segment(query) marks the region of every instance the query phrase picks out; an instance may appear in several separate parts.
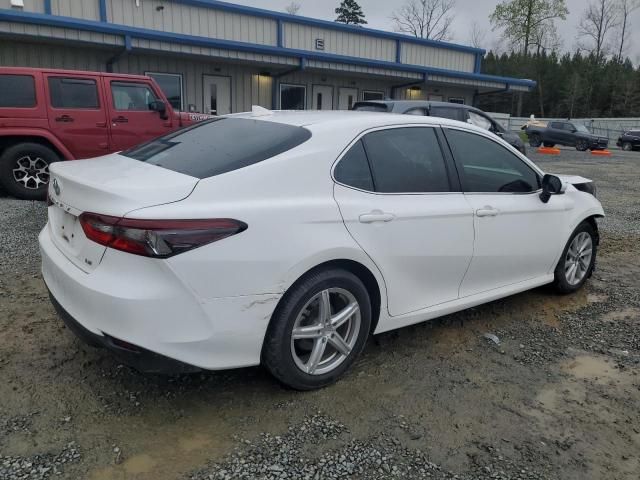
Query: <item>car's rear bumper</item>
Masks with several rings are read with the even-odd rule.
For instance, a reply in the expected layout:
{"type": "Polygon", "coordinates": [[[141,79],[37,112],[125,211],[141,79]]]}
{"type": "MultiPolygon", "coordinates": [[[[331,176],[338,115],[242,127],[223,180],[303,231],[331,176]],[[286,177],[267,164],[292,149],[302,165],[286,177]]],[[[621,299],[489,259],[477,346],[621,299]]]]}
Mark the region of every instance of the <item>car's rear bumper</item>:
{"type": "MultiPolygon", "coordinates": [[[[259,365],[262,344],[270,318],[281,295],[259,295],[204,299],[197,297],[173,271],[165,261],[150,259],[108,249],[100,265],[92,273],[85,273],[65,257],[52,241],[49,230],[46,226],[39,236],[43,277],[57,308],[65,312],[62,316],[81,328],[69,328],[91,343],[113,348],[113,339],[130,344],[143,353],[149,353],[195,367],[214,370],[259,365]]],[[[142,370],[158,371],[154,367],[142,370]]]]}

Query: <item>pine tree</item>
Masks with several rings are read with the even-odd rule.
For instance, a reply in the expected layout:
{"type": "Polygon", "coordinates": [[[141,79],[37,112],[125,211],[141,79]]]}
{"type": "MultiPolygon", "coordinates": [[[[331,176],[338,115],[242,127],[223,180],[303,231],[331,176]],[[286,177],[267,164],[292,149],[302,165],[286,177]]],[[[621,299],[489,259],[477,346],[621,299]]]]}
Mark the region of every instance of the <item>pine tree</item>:
{"type": "Polygon", "coordinates": [[[340,5],[340,6],[335,9],[335,13],[338,15],[335,21],[342,23],[356,25],[360,25],[369,23],[365,20],[365,16],[359,4],[354,0],[343,0],[340,5]]]}

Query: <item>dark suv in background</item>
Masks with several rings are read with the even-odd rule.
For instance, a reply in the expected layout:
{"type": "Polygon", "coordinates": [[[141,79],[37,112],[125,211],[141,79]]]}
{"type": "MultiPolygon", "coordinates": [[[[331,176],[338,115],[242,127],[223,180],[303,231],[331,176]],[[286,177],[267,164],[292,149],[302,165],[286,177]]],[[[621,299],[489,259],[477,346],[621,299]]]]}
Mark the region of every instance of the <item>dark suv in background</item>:
{"type": "Polygon", "coordinates": [[[375,111],[389,113],[428,116],[446,118],[472,124],[487,130],[502,138],[526,156],[526,146],[518,134],[504,129],[497,121],[481,110],[467,105],[444,102],[401,100],[379,100],[375,101],[366,101],[354,103],[353,110],[366,111],[375,111]]]}
{"type": "Polygon", "coordinates": [[[631,151],[635,149],[640,149],[640,128],[635,130],[631,130],[624,133],[618,138],[617,142],[617,146],[621,148],[625,151],[631,151]]]}

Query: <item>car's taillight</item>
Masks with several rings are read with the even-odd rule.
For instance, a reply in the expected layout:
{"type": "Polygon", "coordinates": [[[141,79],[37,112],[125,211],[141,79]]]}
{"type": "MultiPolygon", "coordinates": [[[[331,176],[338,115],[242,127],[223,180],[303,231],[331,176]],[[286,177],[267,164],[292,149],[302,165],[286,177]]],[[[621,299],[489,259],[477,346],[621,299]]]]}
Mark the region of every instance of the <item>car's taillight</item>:
{"type": "Polygon", "coordinates": [[[84,232],[88,239],[105,246],[137,255],[159,258],[166,258],[228,237],[239,233],[247,229],[247,224],[231,219],[160,220],[147,220],[129,219],[85,212],[80,217],[80,222],[84,232]]]}

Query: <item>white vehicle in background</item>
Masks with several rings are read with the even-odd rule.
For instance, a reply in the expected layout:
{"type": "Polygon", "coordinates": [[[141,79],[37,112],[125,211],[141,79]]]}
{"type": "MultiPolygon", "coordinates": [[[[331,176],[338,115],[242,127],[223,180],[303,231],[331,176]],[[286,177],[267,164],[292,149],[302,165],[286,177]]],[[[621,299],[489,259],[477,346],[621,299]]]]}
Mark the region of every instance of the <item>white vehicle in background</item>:
{"type": "Polygon", "coordinates": [[[598,241],[597,217],[604,215],[592,184],[584,178],[548,176],[512,147],[489,132],[471,125],[440,118],[358,112],[270,112],[257,109],[255,113],[223,117],[182,130],[127,151],[93,160],[52,164],[48,223],[40,235],[43,275],[53,302],[70,329],[90,343],[110,348],[124,361],[146,371],[234,368],[262,364],[281,382],[300,390],[330,385],[352,365],[370,335],[413,324],[550,283],[563,293],[580,289],[594,268],[598,241]]]}

